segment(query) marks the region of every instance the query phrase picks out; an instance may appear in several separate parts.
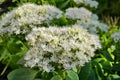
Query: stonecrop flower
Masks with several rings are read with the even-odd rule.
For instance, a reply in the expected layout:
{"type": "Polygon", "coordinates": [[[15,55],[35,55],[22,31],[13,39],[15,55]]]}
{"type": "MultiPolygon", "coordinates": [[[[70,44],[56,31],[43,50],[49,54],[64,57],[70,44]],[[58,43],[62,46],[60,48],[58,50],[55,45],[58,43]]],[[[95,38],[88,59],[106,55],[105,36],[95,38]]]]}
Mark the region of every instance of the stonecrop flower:
{"type": "Polygon", "coordinates": [[[120,42],[120,32],[116,32],[112,34],[111,37],[114,41],[115,43],[120,42]]]}
{"type": "Polygon", "coordinates": [[[96,8],[98,7],[98,2],[94,0],[73,0],[76,4],[80,4],[81,3],[87,5],[88,5],[93,8],[93,7],[96,8]]]}
{"type": "Polygon", "coordinates": [[[70,27],[57,27],[59,26],[44,28],[46,27],[33,28],[31,33],[29,33],[26,37],[26,39],[31,47],[27,52],[24,57],[25,64],[23,64],[27,67],[35,67],[40,69],[41,70],[48,72],[56,70],[56,68],[63,69],[70,69],[80,67],[84,65],[87,62],[91,60],[91,56],[92,58],[95,54],[94,53],[97,49],[101,48],[101,45],[98,36],[91,34],[84,29],[79,27],[79,25],[74,25],[70,27]]]}
{"type": "Polygon", "coordinates": [[[97,33],[98,31],[98,29],[104,32],[107,32],[108,30],[108,26],[105,24],[99,21],[97,15],[94,14],[90,11],[83,7],[79,8],[75,7],[74,8],[70,8],[66,9],[65,15],[64,15],[67,19],[71,19],[76,21],[75,24],[80,25],[82,25],[80,26],[86,29],[90,32],[93,33],[97,33]]]}
{"type": "Polygon", "coordinates": [[[58,18],[62,17],[62,11],[55,7],[50,5],[39,5],[28,3],[26,4],[25,4],[13,10],[5,15],[0,22],[0,34],[7,33],[11,34],[13,33],[18,34],[22,33],[23,34],[28,32],[28,30],[29,32],[31,28],[34,27],[42,25],[42,24],[50,26],[48,25],[50,24],[52,20],[56,19],[60,19],[58,18]]]}
{"type": "Polygon", "coordinates": [[[70,8],[66,9],[65,17],[68,18],[75,20],[77,19],[82,20],[86,20],[90,18],[92,14],[92,12],[91,12],[85,8],[83,7],[79,8],[75,7],[74,8],[70,8]]]}

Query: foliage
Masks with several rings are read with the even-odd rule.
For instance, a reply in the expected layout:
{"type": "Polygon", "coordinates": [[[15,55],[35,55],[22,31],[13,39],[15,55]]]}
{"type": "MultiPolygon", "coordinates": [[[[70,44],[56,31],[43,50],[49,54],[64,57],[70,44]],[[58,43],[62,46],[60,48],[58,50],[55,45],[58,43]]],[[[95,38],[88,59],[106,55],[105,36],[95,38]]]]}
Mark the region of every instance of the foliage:
{"type": "MultiPolygon", "coordinates": [[[[79,67],[66,70],[67,69],[56,69],[55,71],[47,72],[41,70],[37,67],[36,66],[31,68],[24,68],[26,67],[22,65],[26,63],[23,61],[24,57],[28,51],[29,51],[32,46],[30,45],[25,37],[32,31],[32,29],[36,27],[36,23],[35,26],[33,23],[27,24],[21,26],[17,25],[19,27],[15,30],[18,30],[18,28],[23,28],[28,27],[29,31],[25,33],[19,32],[21,33],[16,33],[13,28],[6,28],[9,26],[8,23],[13,26],[15,20],[21,18],[23,18],[23,16],[19,15],[16,17],[9,17],[11,16],[5,17],[10,13],[5,14],[1,20],[0,29],[0,64],[6,65],[5,66],[0,75],[2,76],[6,74],[6,73],[9,68],[12,72],[8,73],[7,78],[9,80],[58,80],[120,80],[120,46],[120,38],[119,34],[120,30],[120,27],[116,25],[110,25],[110,27],[106,26],[105,24],[101,23],[96,15],[91,12],[93,9],[94,11],[96,7],[92,7],[83,3],[78,3],[80,4],[75,3],[74,0],[12,0],[12,3],[15,3],[14,7],[15,6],[20,6],[28,2],[34,3],[40,5],[49,4],[53,5],[57,8],[62,12],[62,16],[58,19],[52,19],[48,26],[45,21],[45,23],[41,24],[37,24],[37,28],[42,26],[46,27],[53,26],[59,26],[63,28],[64,27],[74,25],[80,25],[84,26],[81,28],[84,28],[88,30],[89,34],[99,35],[101,41],[102,49],[98,50],[95,51],[95,55],[92,59],[92,60],[84,64],[84,66],[79,67]],[[78,12],[72,11],[72,9],[77,11],[82,14],[80,15],[76,15],[77,13],[78,12]],[[70,10],[71,12],[75,13],[72,15],[68,14],[70,10]],[[6,25],[4,28],[2,24],[6,25]],[[5,33],[4,30],[8,30],[5,33]],[[118,34],[116,38],[116,35],[113,34],[118,34]],[[31,27],[27,25],[32,25],[31,27]],[[12,24],[12,20],[14,20],[13,22],[12,24]]],[[[13,10],[13,13],[16,9],[12,6],[9,6],[9,10],[13,10]]],[[[0,0],[0,4],[2,4],[7,0],[0,0]]],[[[23,15],[27,14],[28,17],[32,16],[30,14],[30,16],[25,12],[23,15]]],[[[28,36],[32,39],[34,38],[32,37],[28,36]]],[[[29,23],[30,20],[27,19],[29,23]]],[[[74,58],[74,54],[72,57],[74,58]]],[[[59,64],[55,64],[56,66],[59,64]]],[[[5,80],[4,79],[0,77],[3,80],[5,80]]],[[[109,3],[104,3],[107,4],[109,3]]],[[[14,15],[16,14],[11,14],[14,15]]],[[[46,34],[49,35],[51,34],[46,34]]]]}

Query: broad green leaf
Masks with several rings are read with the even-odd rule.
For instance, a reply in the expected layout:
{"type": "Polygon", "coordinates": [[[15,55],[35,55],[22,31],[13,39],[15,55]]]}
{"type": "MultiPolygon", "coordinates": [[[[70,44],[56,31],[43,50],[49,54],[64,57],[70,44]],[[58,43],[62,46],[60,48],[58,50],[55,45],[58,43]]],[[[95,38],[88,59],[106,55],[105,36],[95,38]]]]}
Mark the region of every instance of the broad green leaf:
{"type": "Polygon", "coordinates": [[[88,80],[97,80],[95,73],[96,72],[92,69],[91,68],[90,73],[88,80]]]}
{"type": "Polygon", "coordinates": [[[22,69],[17,69],[9,73],[7,77],[8,79],[9,80],[33,80],[35,77],[37,73],[37,71],[26,68],[20,68],[22,69]]]}
{"type": "Polygon", "coordinates": [[[91,67],[91,63],[87,63],[84,67],[82,67],[80,72],[79,75],[79,79],[82,80],[88,80],[89,75],[90,73],[91,67]]]}
{"type": "Polygon", "coordinates": [[[71,70],[68,70],[67,73],[66,80],[79,80],[79,78],[77,73],[71,70]]]}
{"type": "Polygon", "coordinates": [[[60,75],[56,75],[54,76],[49,80],[63,80],[61,76],[60,75]]]}
{"type": "Polygon", "coordinates": [[[102,79],[98,73],[97,71],[98,71],[96,67],[95,65],[93,69],[91,69],[90,74],[88,80],[102,80],[102,79]]]}
{"type": "Polygon", "coordinates": [[[13,55],[12,54],[11,59],[9,66],[13,69],[19,68],[21,66],[16,62],[19,62],[17,61],[21,59],[21,56],[17,55],[13,55]]]}
{"type": "Polygon", "coordinates": [[[12,38],[8,41],[7,45],[7,49],[8,49],[10,53],[14,54],[20,52],[21,50],[21,48],[23,45],[16,42],[18,41],[12,38]]]}
{"type": "Polygon", "coordinates": [[[72,69],[73,71],[77,73],[78,72],[77,68],[72,69]]]}

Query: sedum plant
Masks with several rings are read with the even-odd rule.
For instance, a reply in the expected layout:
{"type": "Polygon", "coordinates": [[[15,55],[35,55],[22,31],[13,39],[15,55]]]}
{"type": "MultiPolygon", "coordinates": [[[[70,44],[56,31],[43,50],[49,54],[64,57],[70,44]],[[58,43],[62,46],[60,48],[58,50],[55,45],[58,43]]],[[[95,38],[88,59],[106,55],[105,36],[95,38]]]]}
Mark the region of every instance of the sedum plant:
{"type": "Polygon", "coordinates": [[[101,48],[100,42],[98,37],[96,35],[90,34],[85,30],[76,25],[71,26],[73,27],[66,27],[58,28],[57,26],[53,27],[45,28],[44,27],[40,28],[33,28],[32,32],[26,36],[26,39],[28,42],[32,47],[29,49],[24,58],[25,62],[25,66],[28,67],[37,67],[42,70],[48,72],[53,71],[57,69],[61,69],[59,70],[65,69],[67,70],[72,69],[83,66],[86,62],[89,62],[94,55],[95,50],[101,48]]]}
{"type": "MultiPolygon", "coordinates": [[[[67,8],[64,12],[58,8],[54,6],[50,5],[39,5],[28,3],[25,4],[19,7],[14,9],[10,12],[9,12],[4,16],[0,22],[0,34],[25,34],[30,32],[32,28],[38,26],[36,27],[44,26],[49,27],[47,26],[54,25],[71,25],[75,24],[79,25],[84,28],[88,30],[89,32],[94,33],[98,33],[99,31],[99,30],[103,32],[107,32],[108,30],[108,26],[103,23],[101,23],[98,19],[97,15],[93,14],[92,12],[88,10],[84,7],[79,7],[67,8]]],[[[88,0],[82,0],[82,2],[78,0],[78,2],[74,0],[75,3],[79,5],[80,4],[84,4],[88,3],[92,5],[93,5],[92,2],[94,3],[96,1],[88,0]]]]}
{"type": "MultiPolygon", "coordinates": [[[[0,54],[0,61],[7,65],[4,69],[2,73],[3,75],[8,66],[14,70],[8,74],[8,80],[91,80],[101,80],[101,77],[105,77],[104,79],[106,79],[106,73],[104,73],[104,64],[100,62],[105,62],[104,58],[100,56],[107,53],[103,52],[106,51],[109,42],[107,42],[106,35],[106,34],[101,37],[102,33],[109,33],[109,29],[107,25],[99,21],[98,16],[87,9],[87,5],[88,6],[92,8],[97,8],[98,3],[96,1],[92,0],[66,0],[68,1],[60,0],[62,1],[57,0],[40,0],[46,4],[39,5],[28,3],[24,4],[17,8],[16,8],[4,15],[0,21],[0,48],[0,52],[4,54],[0,54]],[[49,5],[49,1],[54,1],[54,3],[61,2],[66,2],[61,5],[63,7],[56,7],[53,5],[49,5]],[[99,36],[97,35],[100,35],[101,42],[99,39],[99,36]],[[104,40],[104,38],[106,40],[106,44],[104,40]],[[13,67],[13,63],[14,65],[16,67],[13,67]],[[3,57],[7,55],[7,57],[3,57]],[[102,41],[102,46],[101,44],[102,41]],[[18,65],[21,64],[23,65],[18,65]]],[[[116,34],[112,34],[110,39],[115,38],[116,34]]],[[[111,49],[115,47],[113,46],[109,48],[109,53],[111,49]]],[[[119,39],[115,39],[115,41],[118,40],[119,39]]]]}
{"type": "Polygon", "coordinates": [[[88,30],[89,32],[94,33],[98,33],[99,31],[99,30],[103,32],[107,32],[108,30],[108,26],[105,24],[100,22],[98,19],[97,15],[92,13],[92,12],[83,7],[78,8],[77,7],[71,8],[66,9],[65,17],[68,19],[76,20],[75,21],[74,23],[78,25],[82,25],[80,26],[88,30]]]}
{"type": "Polygon", "coordinates": [[[28,3],[26,4],[25,4],[15,9],[4,16],[0,22],[0,33],[3,34],[7,33],[12,34],[25,34],[32,29],[32,27],[44,25],[48,25],[49,26],[52,20],[56,18],[57,19],[61,17],[62,17],[62,11],[55,7],[50,5],[43,5],[39,6],[35,4],[32,4],[28,3]]]}
{"type": "Polygon", "coordinates": [[[98,7],[98,2],[93,0],[72,0],[77,4],[78,4],[82,3],[86,5],[90,5],[88,6],[96,8],[98,7]]]}

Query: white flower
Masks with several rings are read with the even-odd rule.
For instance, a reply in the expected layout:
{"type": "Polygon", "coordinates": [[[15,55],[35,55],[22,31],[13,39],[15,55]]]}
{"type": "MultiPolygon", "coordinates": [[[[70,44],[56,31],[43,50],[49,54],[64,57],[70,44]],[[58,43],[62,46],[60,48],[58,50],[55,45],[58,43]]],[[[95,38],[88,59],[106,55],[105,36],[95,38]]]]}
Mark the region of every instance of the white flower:
{"type": "Polygon", "coordinates": [[[100,30],[103,32],[107,32],[109,28],[107,25],[99,21],[97,17],[95,15],[94,17],[90,16],[92,17],[86,20],[88,21],[82,20],[76,20],[78,21],[74,24],[78,25],[82,25],[80,26],[86,29],[90,32],[92,33],[96,33],[100,30]]]}
{"type": "Polygon", "coordinates": [[[43,27],[39,28],[33,28],[33,31],[26,36],[26,39],[28,42],[32,47],[29,49],[24,58],[25,62],[25,66],[30,67],[37,67],[44,71],[48,72],[52,71],[56,69],[56,67],[62,69],[70,69],[83,66],[85,63],[91,60],[91,57],[93,57],[96,50],[97,49],[101,48],[100,42],[98,37],[95,35],[88,33],[87,30],[80,28],[80,26],[78,25],[72,25],[74,26],[70,27],[71,26],[61,27],[62,28],[55,26],[47,28],[43,27]],[[35,39],[31,39],[31,36],[28,35],[32,35],[35,39]],[[32,43],[35,42],[34,44],[32,43]],[[30,62],[31,60],[31,64],[30,62]]]}
{"type": "Polygon", "coordinates": [[[116,32],[112,34],[111,37],[114,41],[115,43],[120,42],[120,32],[116,32]]]}
{"type": "Polygon", "coordinates": [[[76,4],[82,3],[85,1],[83,0],[74,0],[74,2],[78,3],[76,4]]]}
{"type": "Polygon", "coordinates": [[[98,6],[98,2],[93,0],[75,0],[73,1],[77,4],[83,3],[81,4],[89,5],[91,7],[97,8],[98,6]]]}
{"type": "Polygon", "coordinates": [[[66,10],[65,17],[69,19],[75,20],[76,21],[75,24],[78,25],[82,25],[80,26],[86,29],[90,32],[93,33],[97,33],[98,31],[98,29],[102,31],[103,32],[107,32],[108,30],[108,26],[106,24],[102,23],[98,20],[98,16],[96,14],[92,14],[92,12],[91,12],[85,8],[81,7],[82,8],[73,7],[75,8],[69,8],[66,10]]]}
{"type": "Polygon", "coordinates": [[[85,5],[90,5],[90,7],[92,7],[97,8],[98,6],[98,2],[93,0],[86,0],[85,5]]]}
{"type": "Polygon", "coordinates": [[[39,5],[27,3],[28,4],[25,4],[13,10],[5,15],[0,22],[0,34],[8,33],[11,34],[20,34],[20,33],[24,34],[28,33],[31,29],[32,28],[38,26],[42,26],[40,25],[45,24],[49,26],[52,20],[57,19],[62,17],[62,11],[55,7],[50,5],[39,5]]]}
{"type": "Polygon", "coordinates": [[[69,8],[66,10],[65,17],[68,18],[75,20],[75,19],[84,20],[89,19],[90,18],[92,13],[88,10],[83,7],[79,8],[75,7],[76,8],[69,8]]]}

